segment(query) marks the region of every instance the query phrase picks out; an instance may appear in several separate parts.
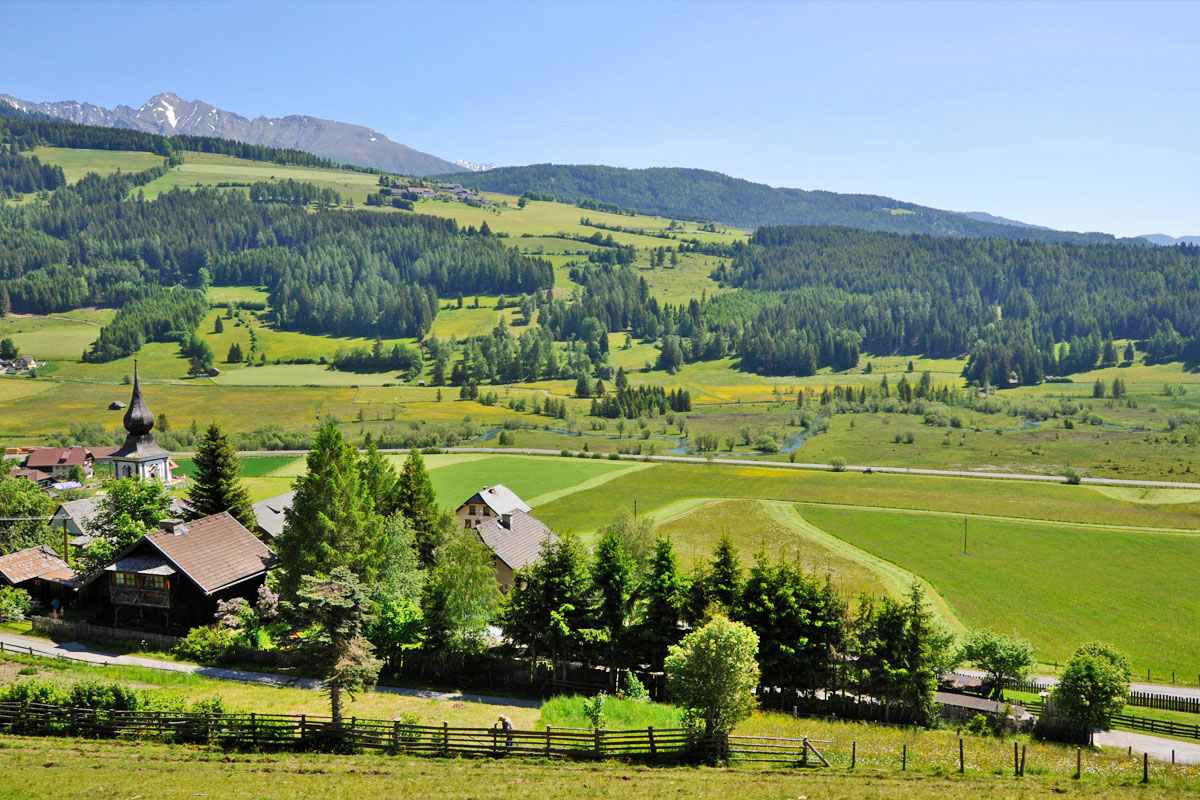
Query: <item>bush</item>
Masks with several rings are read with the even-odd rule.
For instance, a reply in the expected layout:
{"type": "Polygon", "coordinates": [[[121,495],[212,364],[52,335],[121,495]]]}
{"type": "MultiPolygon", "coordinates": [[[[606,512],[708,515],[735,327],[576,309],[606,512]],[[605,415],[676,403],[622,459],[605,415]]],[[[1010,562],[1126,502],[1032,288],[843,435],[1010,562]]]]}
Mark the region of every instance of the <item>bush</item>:
{"type": "Polygon", "coordinates": [[[198,627],[192,629],[185,638],[172,650],[175,654],[183,658],[207,665],[214,665],[225,663],[233,657],[235,642],[235,635],[232,631],[205,627],[198,627]]]}
{"type": "Polygon", "coordinates": [[[591,698],[584,698],[583,703],[583,712],[585,717],[588,721],[590,727],[602,729],[606,727],[606,718],[604,712],[607,696],[604,691],[591,698]]]}
{"type": "Polygon", "coordinates": [[[846,460],[841,457],[833,457],[830,461],[831,469],[835,472],[843,472],[846,468],[846,460]]]}
{"type": "Polygon", "coordinates": [[[67,694],[64,688],[59,685],[47,681],[35,680],[27,680],[14,683],[0,689],[0,702],[37,703],[61,705],[66,704],[67,694]]]}
{"type": "Polygon", "coordinates": [[[777,440],[770,435],[762,434],[754,438],[753,445],[753,449],[765,453],[773,453],[778,452],[780,448],[777,440]]]}
{"type": "Polygon", "coordinates": [[[130,711],[137,710],[142,704],[138,693],[120,684],[112,683],[106,684],[95,681],[83,681],[72,686],[65,703],[73,707],[101,710],[115,710],[130,711]]]}
{"type": "Polygon", "coordinates": [[[6,586],[0,589],[0,622],[11,622],[23,620],[28,616],[32,609],[32,600],[26,591],[13,586],[6,586]]]}
{"type": "Polygon", "coordinates": [[[638,678],[630,670],[626,670],[622,678],[622,686],[625,699],[632,702],[643,703],[648,703],[650,700],[648,692],[638,678]]]}
{"type": "Polygon", "coordinates": [[[1081,478],[1077,471],[1073,468],[1068,467],[1068,468],[1064,470],[1063,475],[1067,484],[1072,485],[1079,485],[1081,482],[1081,478]]]}

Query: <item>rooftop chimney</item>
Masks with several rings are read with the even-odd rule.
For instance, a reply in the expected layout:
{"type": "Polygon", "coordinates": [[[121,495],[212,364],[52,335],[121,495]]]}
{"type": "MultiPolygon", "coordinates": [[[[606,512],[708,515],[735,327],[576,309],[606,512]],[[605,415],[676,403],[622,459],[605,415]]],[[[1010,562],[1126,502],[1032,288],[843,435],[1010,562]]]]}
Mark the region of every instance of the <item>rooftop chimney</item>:
{"type": "Polygon", "coordinates": [[[183,525],[184,520],[177,518],[164,519],[159,522],[160,528],[165,532],[177,535],[187,532],[187,528],[183,525]]]}

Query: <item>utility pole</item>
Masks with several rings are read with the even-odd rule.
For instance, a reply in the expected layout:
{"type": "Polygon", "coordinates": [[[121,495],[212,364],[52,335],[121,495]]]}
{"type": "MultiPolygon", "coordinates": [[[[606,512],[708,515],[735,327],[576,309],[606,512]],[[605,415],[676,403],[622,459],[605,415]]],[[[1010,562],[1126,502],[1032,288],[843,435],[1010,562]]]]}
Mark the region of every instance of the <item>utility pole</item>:
{"type": "Polygon", "coordinates": [[[968,530],[968,518],[964,517],[963,521],[964,529],[963,552],[964,556],[968,554],[968,542],[967,538],[968,530]]]}
{"type": "Polygon", "coordinates": [[[637,501],[636,496],[633,500],[633,515],[635,519],[637,516],[637,501]]]}

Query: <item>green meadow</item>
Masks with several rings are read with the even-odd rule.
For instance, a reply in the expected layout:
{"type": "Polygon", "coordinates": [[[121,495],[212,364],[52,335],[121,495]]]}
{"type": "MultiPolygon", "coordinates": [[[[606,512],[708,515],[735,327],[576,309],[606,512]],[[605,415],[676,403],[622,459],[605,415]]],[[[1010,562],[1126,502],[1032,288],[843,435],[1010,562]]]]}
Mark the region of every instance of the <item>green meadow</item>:
{"type": "Polygon", "coordinates": [[[965,623],[1021,633],[1036,644],[1039,660],[1065,662],[1080,643],[1096,638],[1115,643],[1129,653],[1138,672],[1148,668],[1162,681],[1174,670],[1192,677],[1200,671],[1200,597],[1191,588],[1200,569],[1200,534],[1132,532],[1074,526],[1067,528],[1041,523],[971,519],[966,526],[967,554],[963,554],[964,525],[961,519],[936,515],[804,506],[799,511],[807,521],[845,541],[926,578],[965,623]]]}

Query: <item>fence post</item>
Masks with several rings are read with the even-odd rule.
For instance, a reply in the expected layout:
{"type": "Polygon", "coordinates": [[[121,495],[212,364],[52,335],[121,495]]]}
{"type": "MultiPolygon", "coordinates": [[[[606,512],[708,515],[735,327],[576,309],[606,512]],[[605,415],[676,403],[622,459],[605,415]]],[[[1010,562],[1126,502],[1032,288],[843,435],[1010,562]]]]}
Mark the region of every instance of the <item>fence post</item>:
{"type": "Polygon", "coordinates": [[[400,719],[395,719],[393,726],[393,741],[392,746],[393,754],[399,753],[400,729],[400,719]]]}
{"type": "Polygon", "coordinates": [[[303,748],[306,740],[306,714],[302,714],[300,724],[300,741],[303,748]]]}
{"type": "Polygon", "coordinates": [[[850,769],[854,769],[856,766],[856,741],[852,741],[852,757],[851,762],[850,769]]]}
{"type": "Polygon", "coordinates": [[[545,739],[545,754],[548,755],[551,753],[551,726],[547,724],[546,728],[545,739]]]}
{"type": "Polygon", "coordinates": [[[251,728],[251,736],[252,746],[257,747],[257,732],[256,715],[253,711],[250,716],[251,728]]]}
{"type": "Polygon", "coordinates": [[[1082,751],[1081,747],[1077,747],[1077,767],[1074,779],[1078,780],[1081,779],[1081,755],[1082,751]]]}
{"type": "Polygon", "coordinates": [[[1022,745],[1021,749],[1020,770],[1020,774],[1022,777],[1025,775],[1026,753],[1026,746],[1022,745]]]}
{"type": "Polygon", "coordinates": [[[808,737],[804,736],[802,743],[802,752],[801,767],[808,767],[808,737]]]}
{"type": "Polygon", "coordinates": [[[654,730],[653,726],[648,726],[648,738],[649,748],[651,756],[656,756],[656,746],[654,736],[654,730]]]}
{"type": "Polygon", "coordinates": [[[906,771],[907,761],[907,744],[904,743],[902,751],[902,771],[906,771]]]}
{"type": "Polygon", "coordinates": [[[594,728],[594,746],[596,757],[602,757],[603,748],[602,741],[602,730],[598,728],[594,728]]]}
{"type": "Polygon", "coordinates": [[[1144,752],[1143,755],[1143,774],[1142,783],[1149,783],[1148,762],[1148,754],[1144,752]]]}
{"type": "Polygon", "coordinates": [[[491,730],[492,746],[492,752],[493,756],[497,755],[497,729],[493,726],[491,730]]]}
{"type": "Polygon", "coordinates": [[[1019,769],[1019,745],[1017,741],[1014,741],[1013,745],[1014,749],[1014,777],[1019,777],[1020,774],[1019,769]]]}
{"type": "Polygon", "coordinates": [[[965,770],[964,747],[963,738],[959,738],[959,742],[960,774],[964,774],[965,770]]]}
{"type": "Polygon", "coordinates": [[[442,746],[443,754],[449,754],[449,745],[448,722],[443,721],[443,733],[442,746]]]}

